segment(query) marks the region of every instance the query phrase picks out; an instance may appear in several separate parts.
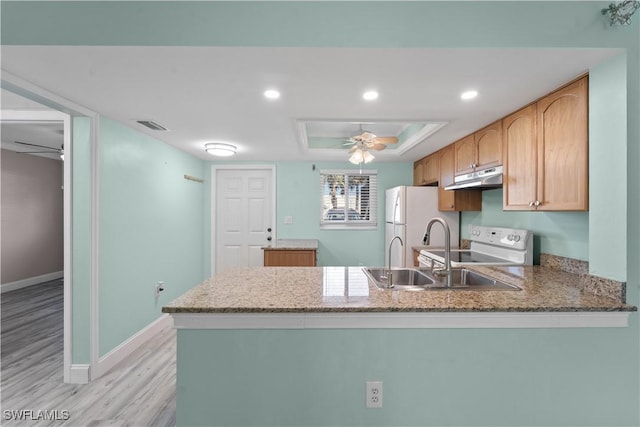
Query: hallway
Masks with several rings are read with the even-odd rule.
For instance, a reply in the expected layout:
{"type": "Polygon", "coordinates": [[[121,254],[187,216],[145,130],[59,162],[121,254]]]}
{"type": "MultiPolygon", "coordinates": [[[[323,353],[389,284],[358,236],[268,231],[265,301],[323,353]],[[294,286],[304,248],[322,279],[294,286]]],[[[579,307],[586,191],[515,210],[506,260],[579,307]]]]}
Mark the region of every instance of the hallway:
{"type": "Polygon", "coordinates": [[[165,329],[105,375],[89,384],[63,384],[63,284],[62,279],[1,294],[1,388],[2,426],[175,426],[175,375],[176,335],[174,329],[165,329]],[[51,413],[57,410],[58,420],[36,420],[39,410],[51,413]],[[8,419],[15,412],[18,417],[21,410],[34,412],[21,414],[27,417],[21,421],[8,419]]]}

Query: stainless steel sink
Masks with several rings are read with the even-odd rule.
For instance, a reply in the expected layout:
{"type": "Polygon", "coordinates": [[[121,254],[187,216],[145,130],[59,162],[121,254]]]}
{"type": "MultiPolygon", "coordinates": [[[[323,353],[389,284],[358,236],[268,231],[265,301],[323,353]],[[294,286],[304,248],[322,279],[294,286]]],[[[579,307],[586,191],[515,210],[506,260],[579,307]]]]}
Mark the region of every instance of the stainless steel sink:
{"type": "Polygon", "coordinates": [[[388,288],[386,276],[387,272],[387,268],[365,268],[364,271],[368,278],[381,289],[389,289],[415,291],[425,290],[426,288],[435,284],[435,280],[431,277],[427,276],[426,272],[420,270],[407,268],[392,268],[391,270],[394,288],[388,288]]]}
{"type": "Polygon", "coordinates": [[[398,268],[392,268],[393,284],[393,288],[388,288],[386,276],[387,272],[387,268],[364,268],[363,270],[369,279],[380,289],[415,291],[440,290],[521,290],[518,286],[509,284],[504,282],[467,269],[454,269],[453,274],[452,287],[447,287],[445,283],[445,278],[433,275],[430,269],[398,268]]]}
{"type": "Polygon", "coordinates": [[[506,283],[502,281],[484,275],[477,272],[465,269],[453,269],[453,277],[452,281],[454,289],[481,290],[522,290],[518,286],[506,283]]]}

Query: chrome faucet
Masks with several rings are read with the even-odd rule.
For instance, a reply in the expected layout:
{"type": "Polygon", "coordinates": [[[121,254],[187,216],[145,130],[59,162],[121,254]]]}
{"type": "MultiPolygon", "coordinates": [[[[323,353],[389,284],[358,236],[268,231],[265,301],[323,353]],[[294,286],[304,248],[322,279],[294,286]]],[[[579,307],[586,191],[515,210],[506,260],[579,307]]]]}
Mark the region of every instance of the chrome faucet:
{"type": "Polygon", "coordinates": [[[381,275],[381,279],[386,279],[387,281],[387,288],[391,288],[394,287],[393,282],[393,275],[391,269],[391,253],[392,245],[397,238],[400,242],[401,246],[403,246],[403,242],[401,238],[402,237],[395,235],[389,244],[388,251],[388,266],[386,270],[386,275],[382,276],[381,275]]]}
{"type": "Polygon", "coordinates": [[[425,245],[429,245],[431,228],[434,223],[439,223],[443,226],[445,234],[445,264],[444,268],[432,270],[434,274],[440,276],[446,276],[446,287],[452,287],[453,275],[451,263],[450,227],[444,218],[436,217],[430,220],[426,227],[423,241],[425,245]]]}

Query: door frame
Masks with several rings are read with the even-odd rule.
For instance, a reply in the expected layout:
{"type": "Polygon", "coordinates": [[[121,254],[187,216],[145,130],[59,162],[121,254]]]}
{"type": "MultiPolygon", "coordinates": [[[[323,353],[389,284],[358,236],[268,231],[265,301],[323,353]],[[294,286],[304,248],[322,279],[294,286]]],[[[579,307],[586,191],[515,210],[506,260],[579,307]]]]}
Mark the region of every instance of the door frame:
{"type": "Polygon", "coordinates": [[[64,382],[69,382],[71,374],[72,352],[72,283],[71,216],[72,209],[71,200],[72,189],[71,168],[72,157],[71,116],[58,111],[44,110],[2,110],[1,123],[36,123],[63,122],[63,142],[65,149],[65,158],[62,162],[63,166],[63,284],[63,374],[64,382]]]}
{"type": "Polygon", "coordinates": [[[216,257],[217,238],[216,231],[216,212],[215,208],[216,196],[216,178],[218,170],[267,170],[271,172],[272,198],[271,202],[272,228],[272,236],[275,241],[277,234],[276,199],[277,190],[276,185],[276,166],[273,164],[212,164],[211,169],[210,209],[210,229],[211,233],[210,240],[210,256],[209,277],[213,276],[216,269],[215,261],[216,257]]]}
{"type": "MultiPolygon", "coordinates": [[[[98,220],[97,216],[98,208],[98,132],[97,128],[99,117],[97,113],[25,80],[3,69],[0,84],[1,88],[23,97],[39,103],[50,110],[16,110],[28,114],[20,120],[32,122],[38,113],[47,120],[55,119],[64,121],[65,160],[63,166],[63,184],[65,189],[63,202],[64,240],[64,263],[63,270],[64,278],[63,303],[64,307],[63,322],[63,381],[67,383],[86,384],[95,376],[98,361],[96,357],[98,345],[97,327],[98,323],[98,220]],[[72,118],[75,116],[88,118],[90,123],[91,182],[90,233],[90,276],[88,285],[90,289],[89,304],[89,342],[81,344],[89,346],[89,363],[73,363],[73,287],[72,230],[73,220],[72,216],[73,192],[72,118]]],[[[2,110],[2,119],[10,120],[9,110],[2,110]]]]}

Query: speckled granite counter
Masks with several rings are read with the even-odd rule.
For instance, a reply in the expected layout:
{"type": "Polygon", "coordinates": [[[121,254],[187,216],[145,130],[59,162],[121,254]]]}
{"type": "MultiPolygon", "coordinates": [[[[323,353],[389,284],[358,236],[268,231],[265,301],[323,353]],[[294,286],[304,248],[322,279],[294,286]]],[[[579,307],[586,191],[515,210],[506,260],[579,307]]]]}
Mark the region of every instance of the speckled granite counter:
{"type": "Polygon", "coordinates": [[[263,249],[278,250],[318,250],[318,240],[312,239],[277,239],[276,241],[270,244],[263,247],[263,249]]]}
{"type": "Polygon", "coordinates": [[[623,312],[636,311],[636,307],[631,306],[618,299],[585,291],[581,284],[581,276],[538,266],[521,267],[474,267],[475,270],[520,287],[520,291],[484,291],[443,290],[416,292],[381,290],[369,282],[360,267],[266,268],[238,269],[229,271],[205,281],[163,308],[164,313],[303,313],[390,312],[623,312]]]}

